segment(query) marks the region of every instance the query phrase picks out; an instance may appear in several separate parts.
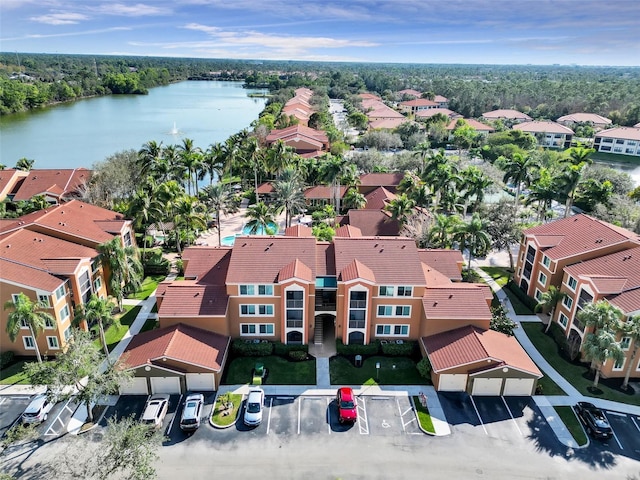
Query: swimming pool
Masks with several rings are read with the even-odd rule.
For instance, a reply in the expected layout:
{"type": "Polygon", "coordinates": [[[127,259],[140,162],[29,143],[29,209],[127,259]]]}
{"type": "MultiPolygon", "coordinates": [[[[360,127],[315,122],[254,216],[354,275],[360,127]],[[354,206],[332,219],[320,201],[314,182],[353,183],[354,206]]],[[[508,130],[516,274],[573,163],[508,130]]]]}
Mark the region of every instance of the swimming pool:
{"type": "MultiPolygon", "coordinates": [[[[265,232],[263,227],[259,227],[256,233],[251,233],[251,228],[245,224],[242,230],[242,234],[245,235],[265,235],[269,234],[265,232]]],[[[267,225],[269,229],[273,231],[273,234],[276,234],[278,231],[278,225],[275,223],[271,222],[267,225]]]]}
{"type": "Polygon", "coordinates": [[[231,236],[227,236],[222,238],[221,241],[221,246],[233,246],[236,238],[235,234],[231,236]]]}

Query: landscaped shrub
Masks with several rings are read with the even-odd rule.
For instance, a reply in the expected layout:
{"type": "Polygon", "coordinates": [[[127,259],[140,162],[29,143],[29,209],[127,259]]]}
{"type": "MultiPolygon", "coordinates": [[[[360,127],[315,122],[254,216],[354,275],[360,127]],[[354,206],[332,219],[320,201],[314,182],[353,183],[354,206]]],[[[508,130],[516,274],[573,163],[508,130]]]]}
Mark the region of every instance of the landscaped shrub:
{"type": "Polygon", "coordinates": [[[564,332],[561,326],[557,323],[553,322],[549,330],[548,334],[553,338],[557,345],[560,355],[564,357],[565,359],[572,360],[570,356],[570,350],[568,342],[564,332]]]}
{"type": "Polygon", "coordinates": [[[290,344],[284,344],[280,342],[274,342],[274,349],[273,354],[280,356],[285,357],[289,356],[290,352],[298,351],[303,352],[306,354],[308,353],[308,345],[296,344],[288,345],[290,344]]]}
{"type": "Polygon", "coordinates": [[[297,361],[302,361],[307,359],[307,352],[300,350],[293,350],[288,353],[288,355],[292,360],[297,361]]]}
{"type": "Polygon", "coordinates": [[[416,366],[421,376],[427,379],[431,379],[431,375],[432,367],[428,357],[426,356],[425,356],[418,362],[416,366]]]}
{"type": "Polygon", "coordinates": [[[336,340],[336,348],[338,354],[347,356],[354,355],[363,355],[370,356],[378,354],[380,350],[380,344],[378,340],[367,345],[353,344],[346,345],[342,343],[341,339],[336,340]]]}
{"type": "Polygon", "coordinates": [[[525,294],[516,283],[511,279],[506,286],[519,300],[533,312],[537,306],[538,302],[534,299],[525,294]]]}
{"type": "Polygon", "coordinates": [[[381,344],[382,352],[383,354],[393,356],[411,356],[414,352],[414,350],[418,344],[414,341],[403,341],[403,343],[399,344],[394,341],[389,341],[391,342],[381,344]]]}
{"type": "Polygon", "coordinates": [[[273,343],[269,342],[261,342],[255,343],[251,340],[247,341],[240,339],[235,339],[232,344],[232,352],[239,356],[267,356],[273,354],[273,343]]]}
{"type": "Polygon", "coordinates": [[[1,353],[0,356],[0,369],[1,369],[10,364],[13,360],[14,356],[14,352],[12,351],[6,351],[1,353]]]}

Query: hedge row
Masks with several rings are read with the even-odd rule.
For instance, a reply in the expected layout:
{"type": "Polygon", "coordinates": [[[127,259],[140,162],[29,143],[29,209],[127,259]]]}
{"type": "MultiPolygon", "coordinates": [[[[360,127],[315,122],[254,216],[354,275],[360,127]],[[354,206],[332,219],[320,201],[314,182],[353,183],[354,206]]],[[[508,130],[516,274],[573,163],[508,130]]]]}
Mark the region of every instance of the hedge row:
{"type": "Polygon", "coordinates": [[[345,356],[356,355],[370,356],[382,353],[382,354],[392,356],[410,356],[414,353],[417,347],[417,342],[404,340],[403,343],[399,344],[394,341],[390,341],[386,343],[382,343],[378,340],[375,341],[367,345],[353,344],[345,345],[339,338],[336,342],[337,353],[345,356]]]}
{"type": "Polygon", "coordinates": [[[355,344],[351,344],[347,345],[343,344],[342,339],[336,339],[336,348],[338,354],[347,356],[352,355],[367,355],[369,356],[378,354],[380,350],[380,344],[378,340],[367,345],[355,344]]]}
{"type": "Polygon", "coordinates": [[[0,356],[0,369],[4,368],[12,362],[14,357],[14,352],[12,351],[6,351],[1,353],[0,356]]]}
{"type": "Polygon", "coordinates": [[[308,345],[294,344],[284,344],[280,342],[274,342],[274,354],[281,356],[291,356],[291,352],[303,352],[305,355],[308,354],[308,350],[309,346],[308,345]]]}
{"type": "Polygon", "coordinates": [[[293,359],[305,358],[308,354],[308,345],[289,345],[278,342],[262,341],[256,343],[252,340],[247,341],[243,339],[237,339],[232,342],[232,352],[237,355],[242,356],[268,356],[273,354],[284,357],[289,357],[293,359]]]}
{"type": "Polygon", "coordinates": [[[512,279],[506,285],[509,290],[526,306],[532,311],[535,311],[538,302],[534,299],[525,294],[516,283],[512,279]]]}

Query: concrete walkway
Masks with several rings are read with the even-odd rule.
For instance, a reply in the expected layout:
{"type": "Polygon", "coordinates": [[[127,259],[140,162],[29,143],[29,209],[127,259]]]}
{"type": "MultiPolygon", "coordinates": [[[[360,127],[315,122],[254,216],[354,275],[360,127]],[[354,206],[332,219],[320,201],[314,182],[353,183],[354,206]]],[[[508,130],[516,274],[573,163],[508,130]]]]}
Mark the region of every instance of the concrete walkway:
{"type": "Polygon", "coordinates": [[[514,310],[505,292],[488,274],[479,268],[475,268],[476,272],[490,287],[506,308],[508,317],[518,325],[514,332],[516,338],[528,354],[545,375],[554,381],[567,394],[555,396],[533,396],[534,401],[553,430],[559,441],[568,447],[579,448],[572,436],[562,421],[558,416],[554,406],[572,406],[581,401],[587,401],[604,410],[611,410],[632,415],[640,415],[640,407],[597,398],[584,396],[576,389],[560,374],[555,370],[537,350],[521,326],[523,322],[543,322],[538,315],[517,315],[514,310]]]}

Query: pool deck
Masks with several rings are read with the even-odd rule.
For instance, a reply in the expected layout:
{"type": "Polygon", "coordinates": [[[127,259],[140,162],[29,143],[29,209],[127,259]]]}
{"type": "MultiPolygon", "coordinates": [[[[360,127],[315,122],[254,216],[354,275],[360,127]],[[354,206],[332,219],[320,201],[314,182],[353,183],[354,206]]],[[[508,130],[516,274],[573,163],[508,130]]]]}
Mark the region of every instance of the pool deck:
{"type": "MultiPolygon", "coordinates": [[[[245,213],[246,207],[241,207],[237,213],[229,215],[222,215],[220,225],[221,229],[220,233],[222,238],[229,236],[234,236],[242,233],[242,229],[247,220],[244,215],[245,213]]],[[[202,233],[198,238],[195,245],[210,246],[218,246],[218,233],[216,229],[211,229],[202,233]]],[[[276,221],[278,225],[278,233],[283,232],[285,227],[285,216],[284,212],[276,217],[276,221]]]]}

